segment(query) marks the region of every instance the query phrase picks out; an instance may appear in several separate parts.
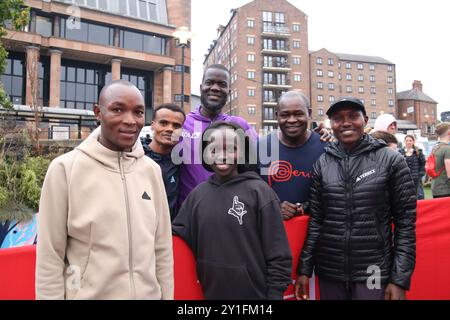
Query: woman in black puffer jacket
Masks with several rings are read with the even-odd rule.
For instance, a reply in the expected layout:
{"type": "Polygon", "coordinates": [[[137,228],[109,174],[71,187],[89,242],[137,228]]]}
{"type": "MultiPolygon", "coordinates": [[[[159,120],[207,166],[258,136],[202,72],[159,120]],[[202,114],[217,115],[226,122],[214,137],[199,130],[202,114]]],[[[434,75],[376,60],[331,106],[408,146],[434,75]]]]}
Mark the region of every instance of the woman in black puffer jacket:
{"type": "Polygon", "coordinates": [[[404,157],[407,163],[411,173],[411,175],[416,186],[416,193],[418,196],[418,200],[423,200],[423,192],[420,192],[420,188],[422,187],[422,178],[425,174],[425,168],[424,170],[426,160],[424,155],[422,149],[417,148],[414,144],[415,144],[415,140],[414,136],[410,135],[406,135],[404,141],[405,147],[402,149],[400,149],[400,152],[404,157]]]}
{"type": "Polygon", "coordinates": [[[416,198],[414,184],[404,158],[397,152],[387,147],[384,141],[374,139],[362,131],[368,121],[363,104],[343,99],[331,107],[327,113],[331,120],[331,126],[338,141],[326,148],[324,153],[315,164],[310,199],[310,217],[307,236],[301,254],[297,272],[296,297],[300,300],[306,296],[305,285],[314,270],[319,279],[320,295],[326,299],[405,299],[405,290],[409,290],[411,278],[415,264],[415,242],[416,198]],[[370,290],[374,280],[376,290],[370,290]]]}

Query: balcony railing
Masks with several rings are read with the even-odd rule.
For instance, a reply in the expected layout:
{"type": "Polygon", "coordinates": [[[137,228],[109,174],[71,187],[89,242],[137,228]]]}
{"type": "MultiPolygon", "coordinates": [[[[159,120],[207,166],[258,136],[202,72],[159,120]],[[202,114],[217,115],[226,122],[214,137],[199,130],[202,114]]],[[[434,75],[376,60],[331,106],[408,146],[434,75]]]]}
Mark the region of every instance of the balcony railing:
{"type": "Polygon", "coordinates": [[[269,33],[279,35],[289,35],[290,29],[289,31],[289,27],[284,26],[268,25],[263,25],[263,32],[265,33],[269,33]]]}
{"type": "Polygon", "coordinates": [[[282,86],[290,86],[290,82],[289,80],[283,81],[277,82],[279,81],[273,80],[271,81],[265,81],[264,80],[263,85],[267,85],[282,86]]]}
{"type": "Polygon", "coordinates": [[[263,62],[263,67],[266,68],[290,68],[290,67],[289,63],[285,62],[271,62],[273,63],[264,64],[263,62]]]}

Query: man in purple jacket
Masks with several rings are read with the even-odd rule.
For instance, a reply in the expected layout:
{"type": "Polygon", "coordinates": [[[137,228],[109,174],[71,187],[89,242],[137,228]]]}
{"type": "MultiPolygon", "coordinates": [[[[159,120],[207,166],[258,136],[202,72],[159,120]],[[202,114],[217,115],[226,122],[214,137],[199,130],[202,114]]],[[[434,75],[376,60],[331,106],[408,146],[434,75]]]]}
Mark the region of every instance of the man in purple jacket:
{"type": "Polygon", "coordinates": [[[207,180],[212,174],[203,168],[201,160],[201,152],[200,143],[202,134],[211,123],[218,121],[225,121],[234,122],[240,125],[246,132],[251,137],[256,140],[257,134],[243,118],[222,113],[222,110],[227,101],[228,96],[230,92],[230,74],[228,70],[225,66],[219,64],[215,64],[207,67],[203,75],[202,85],[200,85],[201,99],[201,105],[193,112],[189,113],[183,126],[182,141],[173,149],[172,158],[176,162],[174,155],[182,155],[177,159],[181,161],[179,176],[180,187],[179,192],[179,206],[191,191],[200,183],[207,180]]]}

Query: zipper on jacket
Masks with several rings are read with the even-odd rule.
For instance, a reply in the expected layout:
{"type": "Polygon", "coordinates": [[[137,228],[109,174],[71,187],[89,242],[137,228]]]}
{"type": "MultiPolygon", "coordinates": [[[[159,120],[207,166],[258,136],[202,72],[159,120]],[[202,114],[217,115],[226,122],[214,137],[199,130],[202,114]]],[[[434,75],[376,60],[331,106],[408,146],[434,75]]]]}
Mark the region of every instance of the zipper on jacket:
{"type": "Polygon", "coordinates": [[[126,206],[127,222],[128,235],[129,247],[129,261],[130,283],[132,294],[132,299],[135,300],[136,298],[136,292],[134,278],[133,254],[132,247],[131,225],[130,210],[127,187],[126,183],[126,179],[123,168],[123,164],[122,157],[123,153],[121,151],[118,155],[118,159],[121,177],[124,189],[124,193],[126,206]]]}
{"type": "Polygon", "coordinates": [[[352,205],[353,207],[352,200],[352,183],[349,170],[349,156],[344,157],[345,176],[344,174],[345,180],[345,184],[346,192],[345,190],[346,206],[346,225],[345,238],[344,261],[344,272],[345,282],[349,282],[351,279],[349,262],[350,248],[351,225],[352,205]]]}

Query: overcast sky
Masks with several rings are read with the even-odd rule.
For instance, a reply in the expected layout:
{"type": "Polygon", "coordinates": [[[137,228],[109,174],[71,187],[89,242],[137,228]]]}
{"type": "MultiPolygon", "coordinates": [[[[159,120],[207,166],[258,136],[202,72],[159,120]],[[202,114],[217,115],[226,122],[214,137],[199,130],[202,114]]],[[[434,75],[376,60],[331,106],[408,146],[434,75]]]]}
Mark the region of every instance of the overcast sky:
{"type": "MultiPolygon", "coordinates": [[[[308,15],[308,24],[309,50],[318,50],[324,47],[332,52],[379,56],[396,64],[397,92],[411,89],[414,80],[421,80],[426,94],[438,102],[438,112],[450,111],[450,43],[449,39],[450,23],[448,16],[449,4],[447,0],[338,0],[290,0],[289,2],[308,15]]],[[[201,81],[204,56],[210,44],[217,36],[216,28],[220,24],[227,24],[231,16],[229,11],[252,1],[245,0],[192,0],[192,93],[198,94],[201,81]]]]}

